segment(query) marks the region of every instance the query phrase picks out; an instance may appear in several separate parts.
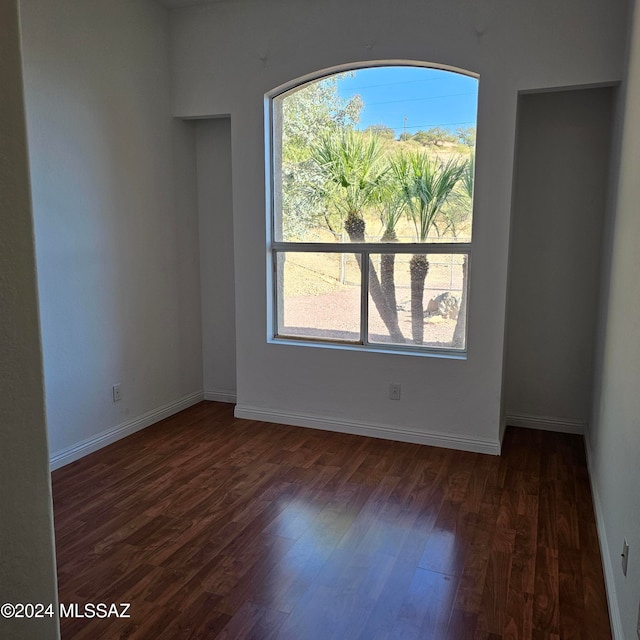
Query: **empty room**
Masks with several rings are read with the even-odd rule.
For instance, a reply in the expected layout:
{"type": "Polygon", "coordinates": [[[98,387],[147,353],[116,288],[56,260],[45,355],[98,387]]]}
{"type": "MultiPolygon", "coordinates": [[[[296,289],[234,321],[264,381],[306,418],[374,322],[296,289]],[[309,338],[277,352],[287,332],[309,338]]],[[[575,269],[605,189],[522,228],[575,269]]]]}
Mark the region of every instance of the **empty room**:
{"type": "Polygon", "coordinates": [[[638,282],[640,115],[640,16],[632,0],[552,1],[420,0],[0,0],[0,326],[2,393],[0,404],[0,638],[27,640],[228,638],[279,639],[634,639],[640,636],[640,294],[638,282]]]}

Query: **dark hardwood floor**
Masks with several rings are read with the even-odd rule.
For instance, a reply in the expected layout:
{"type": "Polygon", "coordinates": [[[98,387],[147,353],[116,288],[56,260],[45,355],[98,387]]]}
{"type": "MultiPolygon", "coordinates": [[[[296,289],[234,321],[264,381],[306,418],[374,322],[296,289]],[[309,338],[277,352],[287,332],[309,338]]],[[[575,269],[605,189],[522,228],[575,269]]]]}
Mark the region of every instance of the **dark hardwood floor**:
{"type": "Polygon", "coordinates": [[[496,457],[236,419],[229,404],[203,403],[54,472],[53,481],[60,601],[66,603],[131,603],[129,619],[63,619],[62,640],[134,639],[375,640],[422,639],[451,640],[605,640],[611,637],[597,536],[582,440],[577,436],[508,428],[501,457],[496,457]]]}

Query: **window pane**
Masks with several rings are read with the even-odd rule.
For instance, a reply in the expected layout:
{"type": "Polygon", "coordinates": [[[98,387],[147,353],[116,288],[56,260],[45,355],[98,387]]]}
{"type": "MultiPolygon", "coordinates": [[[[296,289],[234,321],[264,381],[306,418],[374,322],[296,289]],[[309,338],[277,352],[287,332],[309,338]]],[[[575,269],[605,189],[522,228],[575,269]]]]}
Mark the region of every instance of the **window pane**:
{"type": "Polygon", "coordinates": [[[336,74],[303,85],[273,99],[273,159],[274,239],[286,242],[471,242],[473,182],[478,79],[454,72],[420,67],[398,66],[362,69],[336,74]]]}
{"type": "Polygon", "coordinates": [[[276,290],[277,310],[277,335],[281,336],[356,342],[360,342],[360,269],[353,254],[289,252],[278,252],[277,257],[276,290]]]}
{"type": "Polygon", "coordinates": [[[464,254],[372,254],[370,262],[370,277],[368,341],[372,343],[418,345],[432,349],[455,349],[464,350],[466,346],[466,316],[467,280],[466,276],[468,256],[464,254]]]}

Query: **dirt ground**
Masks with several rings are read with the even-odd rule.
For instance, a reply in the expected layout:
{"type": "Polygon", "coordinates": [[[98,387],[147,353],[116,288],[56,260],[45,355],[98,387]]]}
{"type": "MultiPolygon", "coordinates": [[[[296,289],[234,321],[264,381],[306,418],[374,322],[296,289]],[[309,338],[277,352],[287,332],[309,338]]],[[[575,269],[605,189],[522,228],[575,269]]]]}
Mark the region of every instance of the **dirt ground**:
{"type": "MultiPolygon", "coordinates": [[[[359,341],[360,296],[358,287],[345,287],[339,290],[313,295],[292,296],[285,299],[284,306],[284,324],[280,332],[284,334],[324,339],[359,341]]],[[[457,321],[439,316],[425,317],[424,346],[449,348],[457,321]]],[[[391,340],[373,302],[369,301],[369,338],[370,342],[390,343],[391,340]]],[[[404,336],[411,342],[411,320],[409,294],[408,289],[398,289],[399,324],[404,336]]],[[[425,292],[425,306],[431,296],[431,292],[425,292]]]]}

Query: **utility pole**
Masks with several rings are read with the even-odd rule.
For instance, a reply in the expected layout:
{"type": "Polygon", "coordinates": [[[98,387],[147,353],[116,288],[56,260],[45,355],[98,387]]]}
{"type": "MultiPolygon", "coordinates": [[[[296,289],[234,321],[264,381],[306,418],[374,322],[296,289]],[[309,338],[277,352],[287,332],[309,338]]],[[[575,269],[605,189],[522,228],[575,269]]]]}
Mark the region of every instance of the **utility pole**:
{"type": "Polygon", "coordinates": [[[406,114],[404,114],[403,121],[403,140],[406,140],[406,129],[407,121],[408,119],[406,114]]]}

